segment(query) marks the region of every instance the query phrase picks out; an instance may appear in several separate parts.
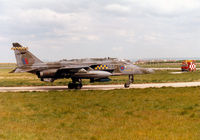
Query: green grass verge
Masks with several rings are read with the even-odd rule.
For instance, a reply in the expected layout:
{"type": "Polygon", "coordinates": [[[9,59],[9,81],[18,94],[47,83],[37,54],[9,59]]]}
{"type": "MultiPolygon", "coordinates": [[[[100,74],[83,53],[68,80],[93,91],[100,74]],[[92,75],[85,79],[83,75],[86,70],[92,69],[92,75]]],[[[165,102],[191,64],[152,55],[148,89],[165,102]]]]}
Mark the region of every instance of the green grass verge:
{"type": "Polygon", "coordinates": [[[0,139],[6,139],[19,140],[23,139],[36,140],[40,140],[45,139],[52,140],[56,139],[63,140],[69,139],[74,140],[130,140],[137,139],[142,140],[146,139],[159,140],[163,139],[184,140],[197,140],[200,136],[200,94],[199,96],[200,87],[192,87],[190,88],[162,88],[158,89],[154,88],[144,89],[115,90],[107,91],[75,91],[75,90],[59,92],[31,92],[9,93],[0,93],[0,139]]]}

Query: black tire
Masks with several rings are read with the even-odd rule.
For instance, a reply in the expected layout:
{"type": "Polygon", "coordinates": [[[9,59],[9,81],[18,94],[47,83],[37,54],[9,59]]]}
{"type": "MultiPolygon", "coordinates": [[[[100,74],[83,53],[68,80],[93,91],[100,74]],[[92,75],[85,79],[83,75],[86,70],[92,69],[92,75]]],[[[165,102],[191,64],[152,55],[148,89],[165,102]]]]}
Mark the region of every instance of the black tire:
{"type": "Polygon", "coordinates": [[[76,84],[75,87],[75,89],[81,89],[82,88],[82,84],[76,84]]]}
{"type": "Polygon", "coordinates": [[[73,83],[69,83],[68,85],[68,89],[74,89],[75,88],[73,83]]]}
{"type": "Polygon", "coordinates": [[[130,84],[126,83],[124,85],[125,88],[129,88],[130,86],[130,84]]]}

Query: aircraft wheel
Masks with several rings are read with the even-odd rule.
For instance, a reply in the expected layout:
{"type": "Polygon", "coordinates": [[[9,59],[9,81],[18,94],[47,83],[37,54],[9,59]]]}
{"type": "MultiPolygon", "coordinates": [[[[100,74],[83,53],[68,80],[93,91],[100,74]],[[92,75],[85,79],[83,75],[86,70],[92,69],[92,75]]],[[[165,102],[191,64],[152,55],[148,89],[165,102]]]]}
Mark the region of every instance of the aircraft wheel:
{"type": "Polygon", "coordinates": [[[75,87],[75,89],[81,89],[82,88],[82,84],[76,84],[75,87]]]}
{"type": "Polygon", "coordinates": [[[125,83],[124,86],[125,88],[129,88],[130,86],[130,84],[129,83],[125,83]]]}
{"type": "Polygon", "coordinates": [[[74,89],[74,84],[73,83],[69,83],[68,85],[68,89],[74,89]]]}

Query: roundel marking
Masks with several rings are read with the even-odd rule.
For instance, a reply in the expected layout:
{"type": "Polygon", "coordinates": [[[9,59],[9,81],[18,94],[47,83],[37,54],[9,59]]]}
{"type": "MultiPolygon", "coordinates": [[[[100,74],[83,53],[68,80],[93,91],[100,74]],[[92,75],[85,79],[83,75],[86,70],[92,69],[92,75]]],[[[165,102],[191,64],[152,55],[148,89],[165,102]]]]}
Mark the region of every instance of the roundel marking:
{"type": "Polygon", "coordinates": [[[120,70],[122,70],[122,71],[126,68],[124,66],[120,66],[120,70]]]}

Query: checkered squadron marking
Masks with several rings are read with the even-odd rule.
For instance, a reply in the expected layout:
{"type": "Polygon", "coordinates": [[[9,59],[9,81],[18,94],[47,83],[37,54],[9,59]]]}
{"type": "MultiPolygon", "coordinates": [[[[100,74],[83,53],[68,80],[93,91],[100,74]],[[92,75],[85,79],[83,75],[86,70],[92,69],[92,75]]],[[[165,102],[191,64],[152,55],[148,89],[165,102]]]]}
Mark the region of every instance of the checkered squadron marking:
{"type": "Polygon", "coordinates": [[[95,66],[95,70],[104,70],[108,69],[108,65],[100,65],[96,67],[95,66]]]}
{"type": "Polygon", "coordinates": [[[15,50],[23,51],[24,49],[24,51],[28,50],[28,47],[13,47],[10,49],[15,50]]]}
{"type": "Polygon", "coordinates": [[[190,66],[189,64],[189,69],[192,71],[196,69],[196,65],[193,63],[192,62],[190,66]]]}

